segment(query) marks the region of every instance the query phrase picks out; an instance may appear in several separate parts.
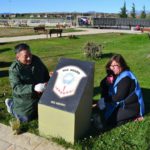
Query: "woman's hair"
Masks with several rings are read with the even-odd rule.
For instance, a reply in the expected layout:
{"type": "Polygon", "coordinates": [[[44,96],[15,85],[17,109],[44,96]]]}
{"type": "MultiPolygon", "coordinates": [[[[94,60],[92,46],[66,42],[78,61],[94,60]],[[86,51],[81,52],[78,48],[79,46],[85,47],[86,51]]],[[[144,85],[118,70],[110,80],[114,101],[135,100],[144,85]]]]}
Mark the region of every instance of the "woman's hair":
{"type": "Polygon", "coordinates": [[[112,56],[106,65],[106,73],[109,69],[110,71],[110,65],[111,65],[113,61],[115,61],[119,64],[122,69],[122,71],[126,70],[130,70],[130,69],[125,60],[122,56],[123,55],[117,54],[116,54],[112,56]]]}

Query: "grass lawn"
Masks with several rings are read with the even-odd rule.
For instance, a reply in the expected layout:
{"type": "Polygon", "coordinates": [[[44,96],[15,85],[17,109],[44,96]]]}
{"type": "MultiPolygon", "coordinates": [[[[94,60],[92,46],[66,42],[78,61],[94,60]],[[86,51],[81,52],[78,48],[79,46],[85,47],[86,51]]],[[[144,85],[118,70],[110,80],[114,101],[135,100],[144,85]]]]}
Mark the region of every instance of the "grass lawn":
{"type": "MultiPolygon", "coordinates": [[[[149,102],[150,94],[150,55],[150,41],[146,34],[139,35],[135,35],[114,33],[109,33],[105,34],[80,36],[78,39],[70,39],[66,37],[62,38],[56,38],[41,40],[36,40],[26,41],[26,43],[30,45],[32,49],[32,53],[37,55],[41,58],[48,68],[50,70],[54,70],[61,56],[62,57],[91,61],[95,62],[94,92],[93,99],[98,100],[100,96],[99,89],[99,83],[101,79],[105,76],[105,66],[108,60],[113,54],[118,53],[122,54],[126,60],[131,69],[136,76],[142,88],[146,109],[145,119],[141,122],[131,122],[119,127],[96,134],[89,131],[88,135],[85,139],[77,141],[74,146],[67,143],[60,139],[53,139],[56,141],[66,147],[70,147],[76,149],[103,150],[145,150],[150,149],[150,100],[149,102]],[[86,42],[89,41],[95,42],[104,46],[102,59],[95,60],[91,60],[84,57],[83,52],[83,48],[86,42]]],[[[4,104],[4,100],[8,97],[11,97],[11,88],[9,84],[8,77],[8,68],[13,60],[15,56],[13,52],[13,49],[17,42],[14,43],[0,44],[0,110],[0,122],[8,125],[8,122],[11,117],[7,112],[4,104]]],[[[38,134],[38,128],[37,121],[33,121],[28,124],[23,124],[23,129],[28,131],[34,133],[38,134]]]]}
{"type": "MultiPolygon", "coordinates": [[[[23,28],[19,27],[21,28],[17,27],[16,28],[14,27],[9,28],[11,27],[4,27],[2,28],[1,26],[0,31],[0,37],[7,37],[18,36],[33,35],[39,34],[43,34],[43,32],[35,33],[33,28],[23,28]]],[[[77,29],[79,30],[77,30],[73,28],[65,28],[67,29],[63,29],[63,33],[70,32],[77,32],[82,30],[77,29]]],[[[46,28],[48,27],[45,28],[49,30],[50,28],[46,28]]],[[[55,28],[56,27],[51,27],[51,28],[55,28]]]]}

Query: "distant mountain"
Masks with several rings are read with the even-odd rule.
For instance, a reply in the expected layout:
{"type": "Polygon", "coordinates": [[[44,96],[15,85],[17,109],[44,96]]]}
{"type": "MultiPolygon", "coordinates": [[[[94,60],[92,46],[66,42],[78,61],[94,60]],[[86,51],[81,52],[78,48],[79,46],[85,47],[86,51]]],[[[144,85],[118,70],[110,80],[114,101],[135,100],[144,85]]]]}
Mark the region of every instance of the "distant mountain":
{"type": "Polygon", "coordinates": [[[1,14],[13,14],[15,13],[7,12],[3,12],[5,13],[0,13],[1,14]]]}
{"type": "MultiPolygon", "coordinates": [[[[143,10],[137,10],[136,13],[138,15],[140,15],[142,11],[143,10]]],[[[146,11],[146,14],[150,14],[150,11],[146,11]]],[[[129,15],[131,12],[132,11],[129,11],[129,15]]]]}

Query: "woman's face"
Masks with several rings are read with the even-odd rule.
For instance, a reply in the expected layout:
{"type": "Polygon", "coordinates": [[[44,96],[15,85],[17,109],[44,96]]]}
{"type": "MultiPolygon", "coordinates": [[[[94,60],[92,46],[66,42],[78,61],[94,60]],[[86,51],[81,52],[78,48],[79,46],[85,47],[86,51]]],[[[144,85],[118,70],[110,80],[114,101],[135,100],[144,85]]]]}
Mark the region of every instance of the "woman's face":
{"type": "Polygon", "coordinates": [[[121,64],[118,64],[115,60],[113,61],[112,62],[110,66],[110,69],[113,71],[114,75],[119,75],[121,73],[122,69],[120,65],[121,64]]]}

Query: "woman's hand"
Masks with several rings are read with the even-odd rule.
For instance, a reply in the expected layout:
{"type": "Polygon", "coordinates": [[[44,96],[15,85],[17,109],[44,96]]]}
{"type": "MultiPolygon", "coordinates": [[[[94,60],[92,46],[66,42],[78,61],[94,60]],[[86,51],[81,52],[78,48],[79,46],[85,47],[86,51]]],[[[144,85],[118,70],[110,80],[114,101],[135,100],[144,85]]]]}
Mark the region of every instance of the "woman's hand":
{"type": "Polygon", "coordinates": [[[108,84],[113,84],[114,79],[113,75],[111,75],[107,77],[107,80],[108,84]]]}
{"type": "Polygon", "coordinates": [[[135,123],[137,121],[143,121],[145,119],[141,116],[134,119],[135,123]]]}
{"type": "Polygon", "coordinates": [[[106,106],[105,103],[104,98],[101,98],[98,102],[98,107],[101,109],[99,110],[104,110],[106,106]]]}

